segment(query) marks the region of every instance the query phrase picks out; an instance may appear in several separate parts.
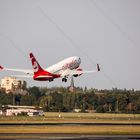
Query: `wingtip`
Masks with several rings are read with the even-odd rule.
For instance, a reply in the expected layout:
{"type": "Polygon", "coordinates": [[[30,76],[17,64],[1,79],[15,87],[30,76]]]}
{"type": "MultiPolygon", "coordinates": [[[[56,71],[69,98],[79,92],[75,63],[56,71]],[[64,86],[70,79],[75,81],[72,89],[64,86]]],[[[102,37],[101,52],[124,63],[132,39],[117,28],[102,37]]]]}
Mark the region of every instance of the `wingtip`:
{"type": "Polygon", "coordinates": [[[98,63],[97,66],[97,70],[100,71],[100,67],[98,63]]]}
{"type": "Polygon", "coordinates": [[[29,54],[30,58],[33,57],[33,53],[31,51],[29,54]]]}
{"type": "Polygon", "coordinates": [[[1,66],[0,65],[0,70],[3,70],[5,68],[1,66]]]}

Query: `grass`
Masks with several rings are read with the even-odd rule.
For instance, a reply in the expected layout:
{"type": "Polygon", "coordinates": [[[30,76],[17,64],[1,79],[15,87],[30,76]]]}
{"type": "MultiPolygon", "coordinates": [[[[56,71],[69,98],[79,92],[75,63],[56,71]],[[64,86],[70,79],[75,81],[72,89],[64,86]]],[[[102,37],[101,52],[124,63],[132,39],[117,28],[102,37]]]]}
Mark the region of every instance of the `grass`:
{"type": "Polygon", "coordinates": [[[36,116],[32,117],[26,116],[0,116],[0,123],[47,123],[64,123],[62,122],[69,123],[91,123],[89,122],[95,123],[93,122],[102,123],[136,123],[140,123],[140,114],[116,114],[98,113],[62,113],[56,112],[52,113],[48,112],[44,114],[46,115],[44,116],[36,116]],[[60,117],[59,118],[59,113],[62,116],[60,117]]]}
{"type": "Polygon", "coordinates": [[[31,132],[30,138],[45,137],[47,136],[42,135],[40,134],[71,134],[78,135],[76,134],[89,135],[140,135],[140,125],[131,125],[132,123],[139,124],[140,124],[140,114],[114,114],[94,113],[62,113],[56,112],[58,113],[52,113],[48,112],[44,114],[46,115],[44,116],[37,117],[21,116],[10,116],[8,117],[4,116],[0,116],[0,123],[16,123],[22,124],[17,126],[8,126],[4,125],[0,127],[0,139],[2,135],[2,137],[9,138],[16,137],[11,135],[7,135],[8,133],[12,133],[16,135],[21,138],[21,135],[17,135],[16,133],[21,134],[23,134],[22,138],[26,137],[26,134],[30,134],[31,132]],[[63,126],[56,125],[30,126],[32,125],[27,126],[21,125],[23,124],[22,123],[71,123],[116,123],[129,124],[127,125],[88,125],[90,126],[84,125],[86,126],[80,125],[61,125],[63,126]],[[36,133],[41,135],[34,135],[35,134],[36,134],[36,133]],[[61,117],[58,117],[60,113],[61,117]]]}
{"type": "Polygon", "coordinates": [[[40,133],[53,134],[83,134],[94,135],[98,134],[103,135],[117,135],[117,134],[121,135],[125,134],[126,135],[139,135],[140,133],[140,126],[107,126],[18,126],[14,127],[8,126],[3,126],[5,127],[0,127],[0,133],[4,134],[9,133],[15,133],[26,134],[30,133],[35,134],[35,133],[42,134],[40,133]]]}

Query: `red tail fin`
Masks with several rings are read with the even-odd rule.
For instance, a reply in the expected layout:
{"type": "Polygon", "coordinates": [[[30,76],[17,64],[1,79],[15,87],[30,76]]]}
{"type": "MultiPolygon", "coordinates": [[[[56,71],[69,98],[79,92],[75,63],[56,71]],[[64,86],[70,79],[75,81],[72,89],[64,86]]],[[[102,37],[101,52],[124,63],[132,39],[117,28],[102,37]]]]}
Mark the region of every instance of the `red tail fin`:
{"type": "Polygon", "coordinates": [[[40,73],[40,72],[44,71],[37,61],[33,54],[31,53],[29,54],[32,64],[33,70],[35,75],[40,73]]]}

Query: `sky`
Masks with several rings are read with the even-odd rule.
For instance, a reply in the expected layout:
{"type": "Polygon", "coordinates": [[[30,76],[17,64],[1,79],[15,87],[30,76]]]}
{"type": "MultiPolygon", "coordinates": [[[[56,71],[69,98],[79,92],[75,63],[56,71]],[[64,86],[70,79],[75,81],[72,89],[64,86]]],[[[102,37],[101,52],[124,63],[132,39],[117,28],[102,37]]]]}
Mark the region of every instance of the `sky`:
{"type": "MultiPolygon", "coordinates": [[[[122,88],[139,90],[140,88],[140,35],[140,15],[139,17],[140,9],[140,0],[64,0],[0,0],[0,65],[10,68],[32,69],[30,60],[28,55],[32,51],[42,67],[46,68],[70,56],[79,56],[82,61],[81,66],[83,70],[91,70],[96,69],[96,63],[99,63],[102,72],[96,73],[84,74],[78,78],[74,78],[75,86],[101,89],[122,88]]],[[[25,79],[29,86],[46,86],[50,87],[57,86],[62,86],[66,87],[70,85],[70,78],[67,83],[62,83],[61,79],[57,79],[52,82],[37,82],[30,79],[25,79]]],[[[0,78],[14,74],[16,73],[0,71],[0,78]]]]}

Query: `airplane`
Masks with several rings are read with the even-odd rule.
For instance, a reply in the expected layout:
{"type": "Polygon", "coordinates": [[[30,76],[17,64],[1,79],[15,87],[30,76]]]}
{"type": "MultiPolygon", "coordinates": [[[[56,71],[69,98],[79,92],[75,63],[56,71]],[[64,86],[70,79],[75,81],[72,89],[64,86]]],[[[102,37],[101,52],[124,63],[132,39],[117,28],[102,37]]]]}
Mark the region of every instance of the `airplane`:
{"type": "Polygon", "coordinates": [[[85,71],[84,71],[79,67],[81,63],[81,59],[79,57],[75,56],[70,57],[59,62],[45,69],[42,68],[34,56],[33,53],[29,53],[29,56],[31,60],[33,70],[14,69],[10,68],[6,68],[2,66],[0,66],[0,70],[11,71],[17,72],[21,72],[27,75],[13,75],[16,77],[32,78],[37,81],[48,81],[50,82],[57,78],[62,78],[62,82],[67,82],[68,77],[71,76],[77,77],[80,76],[85,73],[99,72],[100,70],[99,64],[97,64],[97,70],[85,71]]]}

